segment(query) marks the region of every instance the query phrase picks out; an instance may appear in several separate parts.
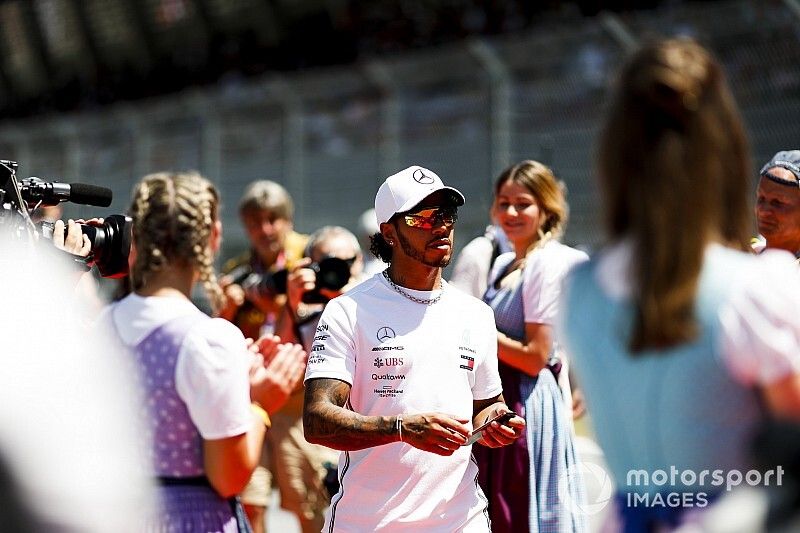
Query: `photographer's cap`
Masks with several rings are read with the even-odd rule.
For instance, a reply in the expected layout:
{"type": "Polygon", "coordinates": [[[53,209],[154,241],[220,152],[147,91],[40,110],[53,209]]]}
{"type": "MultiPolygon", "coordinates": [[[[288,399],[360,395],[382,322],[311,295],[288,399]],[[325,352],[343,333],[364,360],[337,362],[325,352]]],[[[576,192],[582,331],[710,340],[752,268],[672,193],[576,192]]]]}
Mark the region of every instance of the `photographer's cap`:
{"type": "Polygon", "coordinates": [[[453,187],[445,186],[439,176],[430,170],[419,166],[411,166],[387,178],[378,190],[375,200],[375,213],[378,224],[388,222],[393,215],[407,211],[412,208],[432,193],[442,190],[449,191],[455,206],[462,206],[465,201],[463,194],[453,187]]]}
{"type": "Polygon", "coordinates": [[[781,151],[775,154],[770,161],[765,164],[760,171],[760,175],[765,177],[780,184],[794,186],[800,185],[800,150],[791,150],[787,151],[781,151]],[[788,180],[769,172],[769,170],[776,167],[783,168],[791,172],[794,176],[794,181],[788,180]]]}

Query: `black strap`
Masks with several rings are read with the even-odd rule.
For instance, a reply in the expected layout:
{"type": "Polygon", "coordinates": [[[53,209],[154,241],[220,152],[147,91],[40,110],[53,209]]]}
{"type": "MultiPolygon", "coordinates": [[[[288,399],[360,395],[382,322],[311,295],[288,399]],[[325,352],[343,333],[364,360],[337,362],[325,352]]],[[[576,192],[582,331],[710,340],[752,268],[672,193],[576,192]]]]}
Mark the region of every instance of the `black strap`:
{"type": "Polygon", "coordinates": [[[211,486],[207,476],[179,477],[168,477],[158,476],[157,479],[159,485],[164,486],[211,486]]]}

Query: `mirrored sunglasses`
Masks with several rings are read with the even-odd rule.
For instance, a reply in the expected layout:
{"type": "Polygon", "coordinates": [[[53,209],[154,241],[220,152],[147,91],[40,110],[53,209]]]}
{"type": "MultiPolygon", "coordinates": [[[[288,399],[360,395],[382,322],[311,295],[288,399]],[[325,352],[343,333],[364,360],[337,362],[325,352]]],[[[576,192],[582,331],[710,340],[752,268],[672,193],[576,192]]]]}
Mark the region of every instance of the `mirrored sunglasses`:
{"type": "Polygon", "coordinates": [[[434,207],[425,209],[412,213],[407,213],[403,215],[405,223],[410,227],[428,230],[442,224],[449,226],[454,225],[458,218],[457,209],[450,207],[434,207]]]}

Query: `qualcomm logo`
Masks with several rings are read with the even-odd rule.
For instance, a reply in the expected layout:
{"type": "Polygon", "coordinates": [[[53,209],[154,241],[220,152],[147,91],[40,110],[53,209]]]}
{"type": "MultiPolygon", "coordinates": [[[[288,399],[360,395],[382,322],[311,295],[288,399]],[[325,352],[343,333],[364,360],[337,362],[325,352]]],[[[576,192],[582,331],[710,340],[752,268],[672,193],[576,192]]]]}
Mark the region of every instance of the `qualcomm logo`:
{"type": "Polygon", "coordinates": [[[580,516],[590,516],[599,513],[609,504],[613,496],[613,480],[607,471],[601,466],[593,462],[581,461],[569,467],[558,479],[558,499],[573,513],[580,516]],[[584,499],[577,496],[585,491],[587,501],[580,501],[584,499]],[[585,490],[573,490],[585,487],[585,490]]]}

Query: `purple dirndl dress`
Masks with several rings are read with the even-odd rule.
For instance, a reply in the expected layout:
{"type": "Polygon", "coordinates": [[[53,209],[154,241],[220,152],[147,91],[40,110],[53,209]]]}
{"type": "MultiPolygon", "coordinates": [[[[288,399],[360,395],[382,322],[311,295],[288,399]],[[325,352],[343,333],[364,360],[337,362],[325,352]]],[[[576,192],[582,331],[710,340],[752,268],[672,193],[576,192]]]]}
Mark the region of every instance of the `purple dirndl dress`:
{"type": "MultiPolygon", "coordinates": [[[[585,500],[585,491],[579,475],[572,428],[562,394],[555,377],[546,367],[535,378],[499,361],[499,369],[504,397],[509,408],[525,418],[527,431],[510,446],[492,449],[477,445],[472,448],[479,467],[479,483],[489,501],[489,510],[493,533],[581,533],[587,530],[585,518],[580,512],[575,512],[585,500]]],[[[519,284],[497,289],[491,282],[483,300],[493,308],[498,330],[511,338],[525,342],[525,328],[522,296],[523,286],[521,275],[519,284]]],[[[513,255],[499,257],[496,272],[504,272],[513,259],[513,255]]]]}
{"type": "Polygon", "coordinates": [[[201,436],[191,419],[186,405],[179,396],[175,387],[175,367],[182,342],[191,327],[206,317],[198,314],[172,320],[155,329],[132,350],[140,374],[146,403],[145,410],[149,429],[150,455],[155,472],[161,482],[159,490],[159,512],[157,516],[147,517],[144,522],[143,531],[168,533],[213,532],[238,533],[238,525],[230,500],[224,499],[209,485],[205,477],[201,436]]]}

